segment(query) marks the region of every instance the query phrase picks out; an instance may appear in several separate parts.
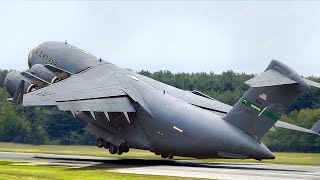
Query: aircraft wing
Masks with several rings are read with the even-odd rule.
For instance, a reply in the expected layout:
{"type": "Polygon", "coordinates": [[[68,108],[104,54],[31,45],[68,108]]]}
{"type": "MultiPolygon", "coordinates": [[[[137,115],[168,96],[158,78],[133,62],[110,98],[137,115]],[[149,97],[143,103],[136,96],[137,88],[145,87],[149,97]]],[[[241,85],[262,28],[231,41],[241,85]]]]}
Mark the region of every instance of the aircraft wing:
{"type": "Polygon", "coordinates": [[[75,74],[66,79],[24,95],[21,105],[26,106],[56,106],[59,110],[72,112],[81,111],[89,111],[93,116],[95,112],[102,112],[106,113],[111,112],[136,112],[132,102],[137,102],[144,107],[146,106],[142,97],[133,86],[128,79],[129,77],[122,73],[122,71],[116,69],[112,69],[112,66],[108,66],[108,64],[101,64],[78,74],[75,74]]]}
{"type": "Polygon", "coordinates": [[[274,126],[277,127],[288,129],[294,130],[297,131],[309,133],[314,134],[320,135],[319,132],[320,134],[320,121],[319,121],[310,129],[305,128],[291,124],[281,121],[277,121],[274,126]]]}

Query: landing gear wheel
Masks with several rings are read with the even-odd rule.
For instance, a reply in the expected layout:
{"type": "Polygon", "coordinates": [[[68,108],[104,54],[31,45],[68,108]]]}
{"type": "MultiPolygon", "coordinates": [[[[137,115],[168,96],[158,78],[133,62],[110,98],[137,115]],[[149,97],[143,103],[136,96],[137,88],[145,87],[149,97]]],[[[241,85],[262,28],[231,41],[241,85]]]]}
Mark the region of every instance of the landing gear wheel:
{"type": "Polygon", "coordinates": [[[116,146],[112,144],[109,145],[109,150],[110,154],[116,154],[118,150],[117,146],[116,146]]]}
{"type": "Polygon", "coordinates": [[[161,157],[164,158],[168,158],[168,155],[162,154],[161,153],[161,157]]]}
{"type": "Polygon", "coordinates": [[[110,143],[106,141],[105,142],[104,147],[105,149],[109,149],[110,143]]]}
{"type": "Polygon", "coordinates": [[[124,152],[128,152],[129,150],[130,149],[126,146],[119,146],[118,149],[117,154],[120,155],[124,153],[124,152]]]}
{"type": "Polygon", "coordinates": [[[119,155],[123,154],[123,148],[121,146],[117,148],[117,154],[119,155]]]}
{"type": "Polygon", "coordinates": [[[103,139],[99,137],[99,138],[96,139],[96,146],[100,148],[102,148],[104,145],[104,141],[105,143],[104,139],[103,139]]]}
{"type": "Polygon", "coordinates": [[[173,157],[174,156],[170,155],[169,154],[168,159],[173,159],[173,157]]]}
{"type": "Polygon", "coordinates": [[[124,152],[127,153],[129,152],[129,147],[128,146],[124,146],[124,152]]]}
{"type": "Polygon", "coordinates": [[[157,152],[155,152],[155,156],[156,154],[157,156],[161,154],[157,152]]]}

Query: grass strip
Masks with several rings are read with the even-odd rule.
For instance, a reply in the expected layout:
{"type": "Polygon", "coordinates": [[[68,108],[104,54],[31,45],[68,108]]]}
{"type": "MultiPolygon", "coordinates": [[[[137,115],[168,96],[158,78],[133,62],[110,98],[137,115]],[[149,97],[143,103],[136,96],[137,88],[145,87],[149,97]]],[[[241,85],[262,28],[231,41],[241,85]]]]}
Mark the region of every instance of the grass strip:
{"type": "Polygon", "coordinates": [[[112,180],[132,180],[141,179],[156,180],[160,179],[169,180],[181,180],[186,178],[173,177],[167,176],[138,175],[134,174],[123,174],[119,173],[109,172],[104,169],[92,170],[94,169],[84,169],[78,168],[80,169],[58,167],[48,166],[41,166],[19,165],[15,165],[15,162],[0,161],[0,180],[5,179],[3,180],[11,179],[9,180],[22,179],[39,179],[43,180],[47,179],[54,180],[58,180],[62,179],[64,180],[75,179],[80,180],[84,179],[95,180],[101,180],[105,179],[112,180]]]}

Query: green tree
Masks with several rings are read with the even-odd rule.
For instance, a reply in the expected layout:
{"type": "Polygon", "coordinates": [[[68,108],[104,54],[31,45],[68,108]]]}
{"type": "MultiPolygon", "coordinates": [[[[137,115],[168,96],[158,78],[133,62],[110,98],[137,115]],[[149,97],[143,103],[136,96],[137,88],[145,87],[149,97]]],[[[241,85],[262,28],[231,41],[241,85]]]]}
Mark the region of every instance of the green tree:
{"type": "MultiPolygon", "coordinates": [[[[320,152],[320,137],[316,135],[299,132],[292,132],[292,130],[277,128],[276,132],[270,132],[263,138],[263,142],[273,151],[282,151],[303,152],[320,152]]],[[[316,109],[312,110],[308,109],[303,109],[299,111],[294,111],[286,115],[282,116],[281,120],[286,122],[307,128],[311,128],[320,118],[320,109],[316,109]]]]}
{"type": "Polygon", "coordinates": [[[0,141],[9,142],[27,142],[28,140],[29,135],[31,131],[30,124],[23,118],[18,116],[15,111],[13,104],[7,101],[6,100],[6,94],[5,90],[1,88],[0,91],[0,95],[1,99],[0,104],[1,102],[0,115],[0,141]]]}

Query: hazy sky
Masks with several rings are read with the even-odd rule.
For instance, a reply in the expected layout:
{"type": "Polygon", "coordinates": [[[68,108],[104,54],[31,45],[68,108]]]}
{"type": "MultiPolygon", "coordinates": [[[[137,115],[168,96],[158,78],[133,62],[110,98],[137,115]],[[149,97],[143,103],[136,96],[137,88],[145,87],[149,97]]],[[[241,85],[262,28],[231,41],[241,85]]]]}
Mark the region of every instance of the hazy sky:
{"type": "Polygon", "coordinates": [[[164,70],[169,70],[173,72],[220,72],[231,69],[237,72],[257,73],[263,71],[271,59],[277,59],[289,65],[302,75],[315,75],[320,76],[320,3],[313,1],[268,1],[178,1],[126,1],[73,1],[69,2],[59,1],[15,1],[1,2],[0,9],[0,69],[27,69],[27,55],[30,50],[42,42],[50,40],[61,41],[68,40],[69,43],[120,66],[138,71],[143,69],[151,71],[164,70]]]}

